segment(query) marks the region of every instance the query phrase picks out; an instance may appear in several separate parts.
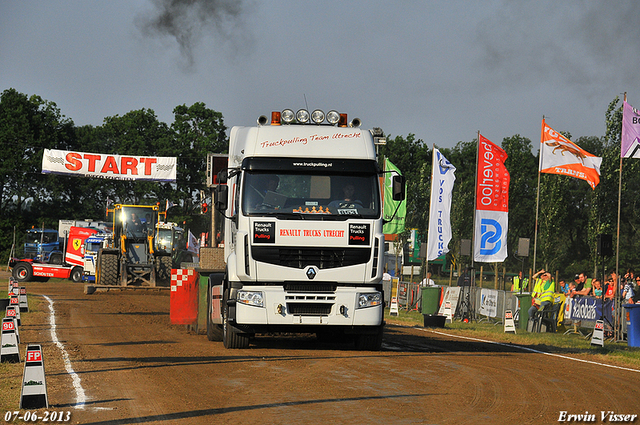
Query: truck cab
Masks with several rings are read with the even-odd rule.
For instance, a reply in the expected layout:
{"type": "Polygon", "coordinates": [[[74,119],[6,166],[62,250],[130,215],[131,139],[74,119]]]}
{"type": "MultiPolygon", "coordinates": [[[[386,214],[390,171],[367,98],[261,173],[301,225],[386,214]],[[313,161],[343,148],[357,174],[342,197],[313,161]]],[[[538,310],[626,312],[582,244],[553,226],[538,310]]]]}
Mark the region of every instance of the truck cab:
{"type": "MultiPolygon", "coordinates": [[[[223,282],[210,282],[209,339],[222,339],[227,348],[246,347],[254,333],[273,332],[316,333],[319,338],[338,335],[352,337],[359,349],[379,349],[382,341],[383,313],[382,273],[384,242],[380,177],[383,171],[378,167],[373,131],[359,129],[359,119],[347,125],[346,116],[333,111],[327,114],[328,122],[319,110],[304,116],[322,116],[322,122],[306,123],[289,109],[272,115],[271,124],[262,116],[257,127],[233,127],[230,134],[229,167],[217,180],[227,184],[217,186],[216,206],[226,218],[224,229],[226,272],[223,282]]],[[[404,186],[400,177],[395,184],[404,186]]]]}
{"type": "Polygon", "coordinates": [[[57,230],[51,229],[32,228],[26,231],[26,241],[24,245],[24,258],[29,259],[33,259],[34,261],[43,263],[62,264],[63,260],[63,254],[62,254],[57,230]]]}

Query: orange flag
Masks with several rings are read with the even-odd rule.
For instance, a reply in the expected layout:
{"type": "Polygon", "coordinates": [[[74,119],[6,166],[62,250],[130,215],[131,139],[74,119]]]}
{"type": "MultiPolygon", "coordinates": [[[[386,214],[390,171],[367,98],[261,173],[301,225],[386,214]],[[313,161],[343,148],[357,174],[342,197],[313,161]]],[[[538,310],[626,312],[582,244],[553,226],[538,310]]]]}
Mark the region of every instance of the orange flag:
{"type": "Polygon", "coordinates": [[[566,175],[585,180],[594,189],[598,185],[600,178],[600,167],[602,159],[591,154],[582,149],[565,137],[548,126],[547,126],[543,118],[542,125],[542,129],[539,172],[546,173],[566,175]]]}

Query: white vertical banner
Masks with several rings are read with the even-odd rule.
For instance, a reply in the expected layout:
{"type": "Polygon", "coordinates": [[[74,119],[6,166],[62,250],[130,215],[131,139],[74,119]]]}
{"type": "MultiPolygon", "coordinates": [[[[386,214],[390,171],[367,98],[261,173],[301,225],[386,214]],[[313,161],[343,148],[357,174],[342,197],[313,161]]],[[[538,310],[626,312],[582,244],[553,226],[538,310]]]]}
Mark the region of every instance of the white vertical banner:
{"type": "Polygon", "coordinates": [[[428,239],[427,248],[427,261],[433,260],[448,252],[448,244],[452,237],[452,232],[450,218],[452,192],[455,180],[455,174],[456,168],[434,147],[433,151],[432,174],[428,239]]]}
{"type": "Polygon", "coordinates": [[[481,210],[477,210],[475,218],[474,253],[474,261],[481,262],[502,262],[508,257],[506,240],[508,225],[508,212],[481,210]]]}

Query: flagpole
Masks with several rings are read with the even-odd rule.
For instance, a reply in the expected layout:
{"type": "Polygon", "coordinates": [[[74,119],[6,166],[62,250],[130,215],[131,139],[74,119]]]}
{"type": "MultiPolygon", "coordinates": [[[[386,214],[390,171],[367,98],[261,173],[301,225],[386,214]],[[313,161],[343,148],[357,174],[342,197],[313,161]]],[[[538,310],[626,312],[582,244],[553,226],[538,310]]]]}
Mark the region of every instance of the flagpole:
{"type": "MultiPolygon", "coordinates": [[[[430,240],[432,236],[431,233],[431,209],[434,207],[433,202],[433,195],[432,197],[433,190],[434,178],[435,156],[435,144],[432,144],[432,160],[431,181],[430,202],[429,221],[428,226],[427,245],[425,255],[425,263],[424,278],[427,279],[428,277],[428,265],[429,259],[428,261],[429,254],[430,240]]],[[[446,259],[445,261],[445,267],[446,265],[446,259]]],[[[428,281],[424,281],[427,283],[428,285],[428,281]]]]}
{"type": "MultiPolygon", "coordinates": [[[[620,228],[621,206],[621,193],[622,171],[623,162],[622,159],[623,154],[622,151],[622,143],[621,146],[621,151],[619,163],[619,181],[618,204],[617,224],[616,247],[616,276],[619,276],[619,256],[620,234],[620,228]]],[[[624,102],[626,102],[626,97],[627,93],[625,91],[624,96],[624,102]]],[[[616,286],[619,282],[615,282],[616,286]]],[[[624,116],[624,110],[623,111],[623,118],[624,116]]],[[[621,143],[622,141],[622,135],[621,137],[621,143]]],[[[624,103],[622,107],[624,108],[624,103]]]]}
{"type": "Polygon", "coordinates": [[[479,157],[480,132],[478,129],[477,136],[477,147],[476,158],[475,181],[474,187],[473,218],[473,225],[471,241],[471,269],[472,275],[471,279],[472,287],[475,280],[474,262],[475,250],[475,243],[476,221],[477,197],[477,193],[479,157]]]}
{"type": "Polygon", "coordinates": [[[542,154],[543,154],[542,143],[544,132],[545,117],[543,115],[541,127],[541,142],[539,154],[539,163],[537,185],[536,213],[535,218],[534,243],[533,264],[532,268],[534,274],[537,270],[536,268],[537,248],[537,233],[538,229],[539,207],[539,202],[541,174],[542,154]]]}

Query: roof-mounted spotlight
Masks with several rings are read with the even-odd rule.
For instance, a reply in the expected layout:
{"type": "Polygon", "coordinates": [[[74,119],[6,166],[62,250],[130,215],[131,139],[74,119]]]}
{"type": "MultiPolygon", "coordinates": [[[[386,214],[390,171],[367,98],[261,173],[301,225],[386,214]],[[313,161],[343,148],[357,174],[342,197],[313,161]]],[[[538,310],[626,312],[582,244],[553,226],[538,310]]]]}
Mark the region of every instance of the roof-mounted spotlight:
{"type": "Polygon", "coordinates": [[[300,123],[307,123],[309,120],[310,116],[308,111],[304,109],[301,109],[297,111],[296,116],[296,120],[300,123]]]}
{"type": "Polygon", "coordinates": [[[282,111],[282,121],[287,124],[289,124],[293,122],[295,118],[295,116],[294,112],[290,109],[286,109],[282,111]]]}
{"type": "Polygon", "coordinates": [[[361,123],[361,121],[359,118],[355,118],[349,123],[349,127],[357,128],[360,127],[361,123]]]}
{"type": "Polygon", "coordinates": [[[338,123],[340,119],[340,115],[337,111],[333,110],[332,110],[327,113],[326,118],[329,124],[334,125],[338,124],[338,123]]]}
{"type": "Polygon", "coordinates": [[[325,117],[325,116],[324,112],[318,109],[317,109],[312,112],[311,117],[312,121],[316,124],[320,124],[324,121],[325,117]]]}

